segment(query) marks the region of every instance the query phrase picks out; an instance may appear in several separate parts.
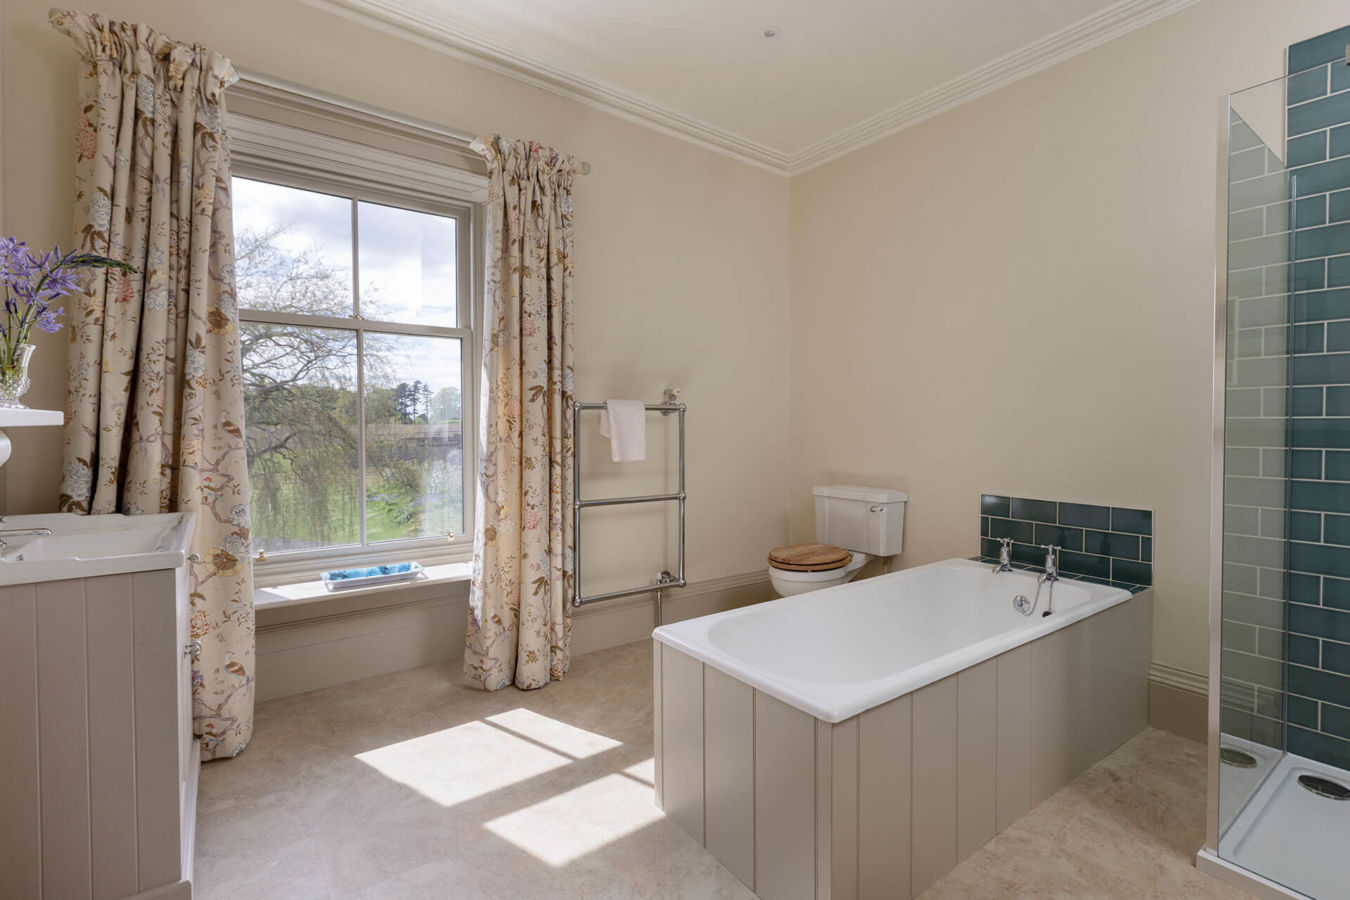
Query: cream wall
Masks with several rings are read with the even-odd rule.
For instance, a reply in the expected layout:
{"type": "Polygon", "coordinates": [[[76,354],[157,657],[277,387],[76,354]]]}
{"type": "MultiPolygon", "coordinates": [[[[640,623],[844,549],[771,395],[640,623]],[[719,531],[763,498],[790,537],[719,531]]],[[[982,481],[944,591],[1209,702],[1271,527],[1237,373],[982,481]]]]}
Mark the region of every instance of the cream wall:
{"type": "Polygon", "coordinates": [[[793,417],[793,539],[811,535],[810,484],[848,478],[907,489],[905,566],[977,552],[979,492],[1145,507],[1156,510],[1154,661],[1198,673],[1206,671],[1213,305],[1218,147],[1225,94],[1281,75],[1286,45],[1346,24],[1350,10],[1342,0],[1209,0],[792,180],[790,274],[793,408],[811,412],[793,417]]]}
{"type": "MultiPolygon", "coordinates": [[[[594,167],[575,187],[577,395],[583,399],[625,396],[658,399],[667,383],[679,385],[689,406],[689,577],[699,580],[750,572],[787,536],[787,424],[787,181],[645,128],[289,0],[231,0],[227,3],[105,0],[92,8],[113,17],[150,23],[178,38],[205,42],[244,68],[450,127],[538,139],[572,153],[594,167]]],[[[4,0],[3,178],[5,226],[38,245],[69,241],[76,56],[70,41],[47,27],[48,0],[4,0]]],[[[651,580],[669,532],[647,514],[618,512],[588,531],[588,574],[596,588],[651,580]]],[[[59,490],[60,431],[31,429],[15,436],[14,458],[5,469],[12,512],[52,510],[59,490]]],[[[64,335],[43,341],[37,355],[33,405],[60,407],[64,397],[64,335]]],[[[588,483],[623,494],[652,479],[660,460],[631,477],[619,477],[587,444],[588,483]]]]}

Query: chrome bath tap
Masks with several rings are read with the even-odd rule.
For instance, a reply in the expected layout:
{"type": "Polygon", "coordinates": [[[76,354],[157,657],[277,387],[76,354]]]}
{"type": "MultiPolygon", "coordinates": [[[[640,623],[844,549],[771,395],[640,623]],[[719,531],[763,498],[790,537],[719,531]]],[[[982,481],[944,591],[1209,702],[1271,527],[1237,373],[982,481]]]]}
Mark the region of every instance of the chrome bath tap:
{"type": "Polygon", "coordinates": [[[992,571],[996,574],[1009,572],[1013,571],[1011,559],[1011,547],[1013,543],[1013,539],[1005,537],[1006,538],[999,538],[1000,545],[999,560],[997,565],[993,567],[992,571]]]}
{"type": "Polygon", "coordinates": [[[1041,545],[1047,552],[1044,568],[1044,573],[1038,581],[1038,586],[1048,582],[1051,586],[1047,599],[1047,607],[1043,615],[1050,615],[1053,610],[1052,606],[1053,600],[1053,584],[1061,579],[1058,573],[1058,559],[1060,548],[1054,545],[1041,545]]]}

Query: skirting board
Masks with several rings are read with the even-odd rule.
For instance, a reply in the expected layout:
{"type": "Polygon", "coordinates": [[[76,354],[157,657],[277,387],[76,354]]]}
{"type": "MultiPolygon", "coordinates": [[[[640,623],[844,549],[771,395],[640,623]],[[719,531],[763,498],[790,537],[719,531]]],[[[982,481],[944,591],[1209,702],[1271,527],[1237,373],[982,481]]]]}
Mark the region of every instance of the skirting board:
{"type": "Polygon", "coordinates": [[[1171,732],[1201,743],[1207,741],[1208,725],[1207,679],[1202,675],[1155,662],[1149,668],[1149,723],[1152,727],[1171,732]]]}
{"type": "MultiPolygon", "coordinates": [[[[319,604],[307,615],[294,606],[259,610],[257,630],[257,700],[266,701],[373,676],[462,657],[467,617],[467,584],[460,582],[400,593],[398,602],[356,608],[319,604]]],[[[655,626],[655,597],[641,596],[592,605],[573,612],[572,653],[577,656],[647,638],[655,626]]],[[[665,621],[671,622],[771,599],[773,595],[766,572],[760,571],[691,583],[684,589],[666,592],[663,607],[665,621]]]]}

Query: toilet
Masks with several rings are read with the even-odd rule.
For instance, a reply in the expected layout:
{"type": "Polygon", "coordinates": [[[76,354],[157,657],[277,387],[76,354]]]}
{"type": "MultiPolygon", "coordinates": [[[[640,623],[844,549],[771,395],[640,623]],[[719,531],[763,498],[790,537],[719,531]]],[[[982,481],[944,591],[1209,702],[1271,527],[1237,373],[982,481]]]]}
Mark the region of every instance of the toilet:
{"type": "Polygon", "coordinates": [[[777,547],[767,555],[772,586],[779,596],[788,596],[847,583],[873,557],[892,557],[901,553],[906,492],[891,489],[854,485],[829,485],[813,487],[816,516],[816,542],[777,547]]]}

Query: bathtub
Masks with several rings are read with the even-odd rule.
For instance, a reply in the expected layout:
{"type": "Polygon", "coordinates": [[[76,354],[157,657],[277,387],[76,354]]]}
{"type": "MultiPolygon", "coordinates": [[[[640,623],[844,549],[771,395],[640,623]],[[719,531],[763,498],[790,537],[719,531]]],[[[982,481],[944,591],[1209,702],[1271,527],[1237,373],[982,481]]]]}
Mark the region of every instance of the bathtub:
{"type": "Polygon", "coordinates": [[[1066,579],[1056,583],[1050,616],[1044,591],[1031,618],[1013,609],[1015,595],[1036,596],[1036,573],[1019,571],[994,575],[985,563],[956,559],[657,628],[654,635],[656,797],[659,806],[762,898],[905,898],[918,894],[963,858],[1147,724],[1147,671],[1151,654],[1151,593],[1066,579]]]}

